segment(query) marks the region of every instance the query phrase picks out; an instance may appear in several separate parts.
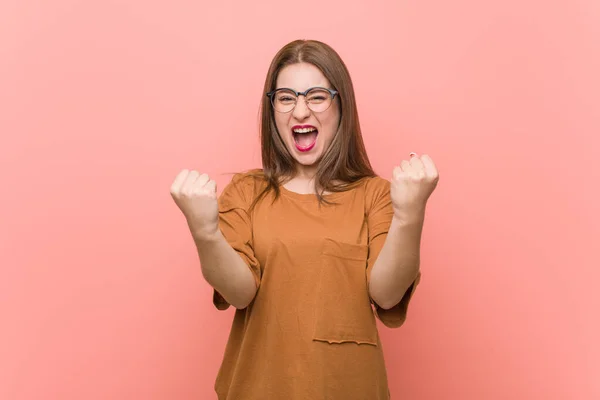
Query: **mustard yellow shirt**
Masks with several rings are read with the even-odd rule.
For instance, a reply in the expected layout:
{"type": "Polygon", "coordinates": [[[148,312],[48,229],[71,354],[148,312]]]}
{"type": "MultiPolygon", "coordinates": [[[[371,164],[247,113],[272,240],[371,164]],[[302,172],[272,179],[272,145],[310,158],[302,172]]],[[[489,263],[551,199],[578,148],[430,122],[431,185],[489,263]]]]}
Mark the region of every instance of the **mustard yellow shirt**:
{"type": "MultiPolygon", "coordinates": [[[[382,400],[390,398],[382,348],[376,325],[376,317],[388,327],[400,327],[405,320],[408,304],[420,279],[420,274],[399,304],[388,310],[381,309],[373,302],[368,293],[370,271],[385,241],[393,213],[390,196],[390,182],[378,177],[366,178],[356,187],[348,191],[326,195],[336,205],[320,205],[315,195],[294,193],[282,187],[280,197],[273,202],[274,194],[266,195],[251,212],[250,204],[266,184],[263,180],[244,174],[236,174],[219,197],[220,228],[226,239],[247,264],[253,273],[258,286],[256,297],[246,309],[236,310],[224,356],[215,384],[218,400],[382,400]]],[[[213,301],[218,310],[228,309],[229,305],[215,290],[213,301]]]]}

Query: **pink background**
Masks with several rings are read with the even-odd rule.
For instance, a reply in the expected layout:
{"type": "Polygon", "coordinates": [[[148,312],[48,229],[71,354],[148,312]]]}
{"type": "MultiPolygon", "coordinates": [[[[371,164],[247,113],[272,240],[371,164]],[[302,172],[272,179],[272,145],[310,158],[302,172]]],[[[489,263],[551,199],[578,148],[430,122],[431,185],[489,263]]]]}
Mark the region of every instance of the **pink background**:
{"type": "Polygon", "coordinates": [[[51,399],[215,399],[212,388],[233,313],[219,313],[211,305],[211,288],[203,281],[192,242],[184,220],[168,194],[171,181],[182,167],[208,171],[223,188],[234,171],[259,166],[257,115],[263,81],[270,60],[281,46],[295,38],[316,38],[333,45],[347,63],[354,80],[366,143],[377,172],[389,179],[393,167],[411,151],[430,154],[438,164],[442,181],[430,202],[423,246],[423,280],[412,304],[406,325],[400,330],[381,329],[394,399],[600,399],[599,203],[600,104],[600,3],[596,0],[564,1],[365,1],[237,2],[145,1],[5,0],[0,3],[0,176],[2,188],[0,215],[0,398],[8,400],[51,399]]]}

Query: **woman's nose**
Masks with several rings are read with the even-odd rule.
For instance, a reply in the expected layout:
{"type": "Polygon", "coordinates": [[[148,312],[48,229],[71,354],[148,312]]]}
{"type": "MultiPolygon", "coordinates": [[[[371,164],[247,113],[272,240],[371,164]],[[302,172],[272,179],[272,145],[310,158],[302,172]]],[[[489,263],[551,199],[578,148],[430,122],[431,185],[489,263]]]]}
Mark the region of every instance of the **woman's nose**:
{"type": "Polygon", "coordinates": [[[310,114],[310,110],[308,107],[308,105],[304,96],[299,96],[297,99],[295,107],[293,112],[294,116],[296,119],[301,120],[307,118],[310,114]]]}

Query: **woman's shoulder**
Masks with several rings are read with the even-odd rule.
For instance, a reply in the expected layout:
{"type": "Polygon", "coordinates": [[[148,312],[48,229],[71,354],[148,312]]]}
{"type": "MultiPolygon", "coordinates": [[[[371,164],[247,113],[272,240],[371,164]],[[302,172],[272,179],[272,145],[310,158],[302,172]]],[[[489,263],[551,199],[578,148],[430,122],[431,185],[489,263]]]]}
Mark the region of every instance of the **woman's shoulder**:
{"type": "Polygon", "coordinates": [[[390,188],[390,181],[378,175],[373,175],[375,176],[370,176],[362,179],[361,184],[364,188],[365,192],[368,194],[375,194],[379,193],[383,191],[387,192],[390,188]]]}
{"type": "Polygon", "coordinates": [[[234,173],[229,183],[225,187],[221,195],[223,199],[237,200],[240,202],[250,204],[256,196],[267,184],[261,169],[254,169],[246,171],[234,173]]]}
{"type": "Polygon", "coordinates": [[[245,171],[234,173],[230,184],[239,185],[251,186],[256,185],[265,184],[266,182],[265,176],[262,169],[252,169],[245,171]]]}
{"type": "Polygon", "coordinates": [[[231,184],[238,185],[248,188],[259,189],[267,185],[267,180],[264,173],[262,169],[256,168],[241,172],[235,173],[231,179],[231,184]]]}
{"type": "Polygon", "coordinates": [[[364,179],[362,184],[364,192],[365,204],[368,209],[375,207],[379,204],[389,202],[390,190],[391,185],[390,181],[378,175],[375,175],[364,179]]]}

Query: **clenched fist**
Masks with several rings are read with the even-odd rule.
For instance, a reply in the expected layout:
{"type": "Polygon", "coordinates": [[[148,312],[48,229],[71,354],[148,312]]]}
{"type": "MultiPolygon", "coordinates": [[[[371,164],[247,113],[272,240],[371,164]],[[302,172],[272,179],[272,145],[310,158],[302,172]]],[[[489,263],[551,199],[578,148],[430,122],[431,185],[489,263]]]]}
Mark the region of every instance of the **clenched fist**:
{"type": "Polygon", "coordinates": [[[437,185],[439,178],[438,171],[432,159],[426,155],[419,156],[414,153],[411,153],[410,161],[404,159],[400,165],[394,169],[391,184],[391,197],[395,216],[401,220],[409,219],[414,215],[422,215],[425,209],[427,201],[437,185]]]}
{"type": "Polygon", "coordinates": [[[201,174],[194,170],[191,171],[184,169],[177,176],[172,184],[170,192],[175,202],[184,215],[192,232],[193,235],[200,238],[214,236],[218,231],[218,206],[216,190],[216,183],[205,174],[201,174]]]}

